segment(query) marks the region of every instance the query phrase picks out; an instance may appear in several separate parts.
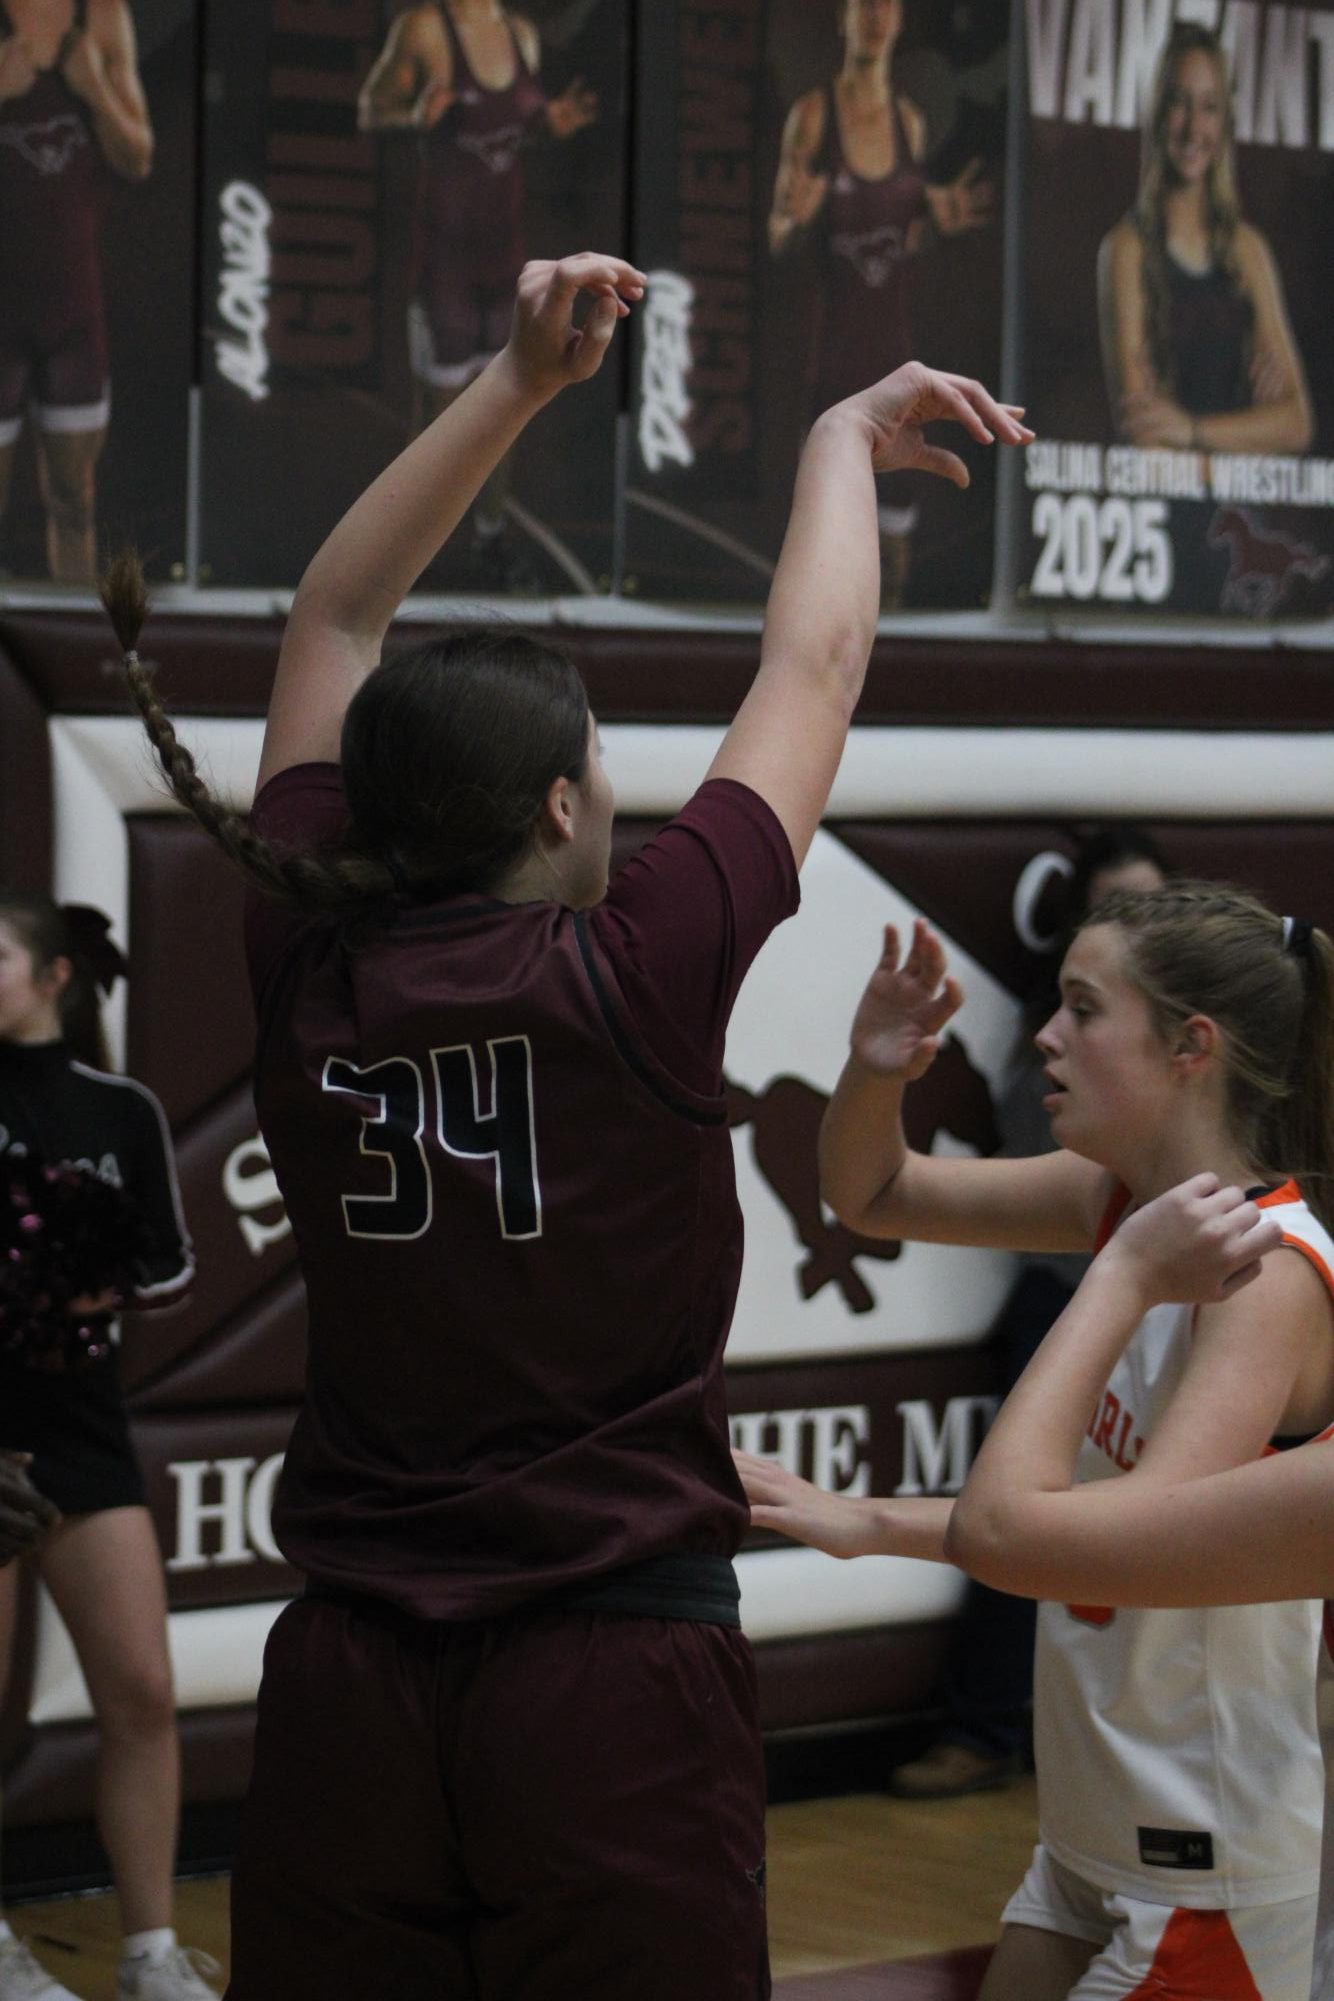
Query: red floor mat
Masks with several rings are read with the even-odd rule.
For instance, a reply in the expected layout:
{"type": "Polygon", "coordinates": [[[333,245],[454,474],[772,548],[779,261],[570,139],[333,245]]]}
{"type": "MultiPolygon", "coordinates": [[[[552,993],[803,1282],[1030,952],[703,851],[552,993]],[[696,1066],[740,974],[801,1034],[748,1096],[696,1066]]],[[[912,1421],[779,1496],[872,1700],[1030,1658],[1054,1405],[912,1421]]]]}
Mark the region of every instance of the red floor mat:
{"type": "Polygon", "coordinates": [[[990,1945],[921,1958],[862,1966],[815,1975],[806,1975],[777,1981],[774,1988],[775,2001],[975,2001],[991,1952],[990,1945]]]}

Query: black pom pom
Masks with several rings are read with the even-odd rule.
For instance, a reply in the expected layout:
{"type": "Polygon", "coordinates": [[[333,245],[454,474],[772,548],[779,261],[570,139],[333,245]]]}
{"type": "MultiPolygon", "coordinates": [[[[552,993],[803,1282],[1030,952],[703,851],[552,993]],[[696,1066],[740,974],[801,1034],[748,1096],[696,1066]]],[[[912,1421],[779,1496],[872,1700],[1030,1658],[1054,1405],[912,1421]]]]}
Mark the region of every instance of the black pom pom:
{"type": "Polygon", "coordinates": [[[111,1353],[110,1327],[116,1308],[134,1291],[149,1244],[139,1208],[123,1190],[74,1165],[46,1166],[35,1157],[8,1155],[0,1163],[0,1350],[34,1369],[57,1372],[81,1369],[101,1362],[111,1353]]]}

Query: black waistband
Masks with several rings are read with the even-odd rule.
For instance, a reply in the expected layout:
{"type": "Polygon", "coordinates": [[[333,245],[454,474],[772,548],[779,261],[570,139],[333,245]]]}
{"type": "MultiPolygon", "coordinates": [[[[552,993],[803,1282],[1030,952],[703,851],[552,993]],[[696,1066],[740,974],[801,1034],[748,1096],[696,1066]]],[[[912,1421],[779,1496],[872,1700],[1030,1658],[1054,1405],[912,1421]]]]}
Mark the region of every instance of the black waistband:
{"type": "Polygon", "coordinates": [[[632,1616],[675,1618],[739,1628],[740,1589],[731,1559],[719,1555],[682,1553],[659,1556],[550,1593],[537,1602],[544,1609],[593,1611],[632,1616]]]}
{"type": "MultiPolygon", "coordinates": [[[[652,1558],[534,1596],[498,1616],[509,1617],[536,1612],[593,1612],[613,1615],[677,1619],[739,1628],[740,1589],[731,1558],[705,1553],[675,1553],[652,1558]]],[[[340,1604],[366,1617],[425,1626],[436,1622],[416,1619],[372,1595],[344,1590],[315,1579],[306,1579],[304,1595],[340,1604]]]]}

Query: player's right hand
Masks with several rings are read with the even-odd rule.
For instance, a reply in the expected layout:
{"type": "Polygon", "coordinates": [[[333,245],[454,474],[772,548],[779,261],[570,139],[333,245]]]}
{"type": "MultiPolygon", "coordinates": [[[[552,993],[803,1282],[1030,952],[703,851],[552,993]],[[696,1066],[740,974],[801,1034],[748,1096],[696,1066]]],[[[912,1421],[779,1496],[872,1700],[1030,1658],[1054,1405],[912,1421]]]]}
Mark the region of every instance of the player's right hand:
{"type": "Polygon", "coordinates": [[[548,396],[570,383],[586,380],[598,370],[618,320],[646,293],[646,276],[620,258],[588,251],[556,261],[534,260],[525,265],[518,281],[515,312],[505,358],[527,393],[548,396]],[[581,298],[592,301],[580,325],[574,313],[581,298]]]}
{"type": "Polygon", "coordinates": [[[0,1565],[35,1547],[48,1530],[60,1520],[59,1510],[33,1487],[26,1470],[31,1462],[31,1454],[0,1451],[0,1565]]]}
{"type": "Polygon", "coordinates": [[[926,1072],[938,1051],[940,1032],[962,1003],[963,993],[956,980],[945,972],[945,955],[939,939],[923,919],[915,922],[910,948],[900,964],[900,940],[895,926],[885,926],[883,949],[854,1016],[850,1037],[851,1052],[866,1069],[879,1075],[913,1082],[926,1072]]]}
{"type": "Polygon", "coordinates": [[[873,432],[873,465],[878,472],[916,469],[943,476],[962,488],[969,484],[969,473],[958,455],[924,439],[923,425],[942,420],[958,422],[979,443],[1027,444],[1036,434],[1022,423],[1023,408],[999,403],[975,380],[932,370],[917,362],[910,362],[847,402],[870,424],[873,432]]]}

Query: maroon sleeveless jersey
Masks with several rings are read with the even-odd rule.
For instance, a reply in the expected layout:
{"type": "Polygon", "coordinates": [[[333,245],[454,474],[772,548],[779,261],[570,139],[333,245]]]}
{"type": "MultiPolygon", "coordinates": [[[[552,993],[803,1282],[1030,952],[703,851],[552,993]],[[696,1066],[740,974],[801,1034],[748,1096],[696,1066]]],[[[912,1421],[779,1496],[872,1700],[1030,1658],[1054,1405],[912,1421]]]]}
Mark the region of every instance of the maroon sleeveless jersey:
{"type": "Polygon", "coordinates": [[[508,28],[514,67],[512,82],[503,89],[489,89],[477,81],[444,0],[438,7],[452,57],[454,101],[442,119],[423,136],[417,219],[417,259],[424,283],[438,259],[456,264],[458,278],[477,285],[511,275],[522,265],[523,180],[520,156],[530,130],[545,106],[545,96],[526,64],[512,26],[508,28]]]}
{"type": "MultiPolygon", "coordinates": [[[[0,251],[6,288],[29,282],[46,289],[72,267],[96,267],[98,151],[86,105],[67,85],[57,66],[39,73],[27,94],[0,102],[0,251]]],[[[80,33],[86,26],[86,0],[76,0],[73,26],[80,33]]],[[[0,41],[13,32],[8,15],[0,3],[0,41]]]]}
{"type": "Polygon", "coordinates": [[[908,317],[909,235],[926,208],[926,179],[915,164],[897,100],[890,97],[895,164],[888,174],[872,180],[858,175],[848,163],[842,146],[835,93],[826,91],[825,132],[814,171],[829,175],[829,187],[819,221],[823,240],[822,317],[815,350],[812,407],[816,413],[870,385],[912,357],[912,342],[908,317]]]}
{"type": "MultiPolygon", "coordinates": [[[[325,1588],[377,1596],[424,1617],[478,1618],[663,1554],[731,1555],[747,1521],[729,1454],[721,1359],[739,1283],[742,1231],[721,1082],[722,1032],[740,981],[770,929],[797,906],[792,852],[771,810],[743,785],[714,781],[617,877],[602,905],[581,915],[545,901],[511,906],[474,895],[400,908],[362,936],[251,901],[247,937],[260,1021],[255,1089],[261,1124],[294,1227],[309,1296],[309,1379],[280,1488],[274,1528],[285,1555],[325,1588]]],[[[307,843],[329,836],[345,812],[337,768],[307,765],[279,775],[256,802],[256,824],[272,838],[307,843]]]]}

